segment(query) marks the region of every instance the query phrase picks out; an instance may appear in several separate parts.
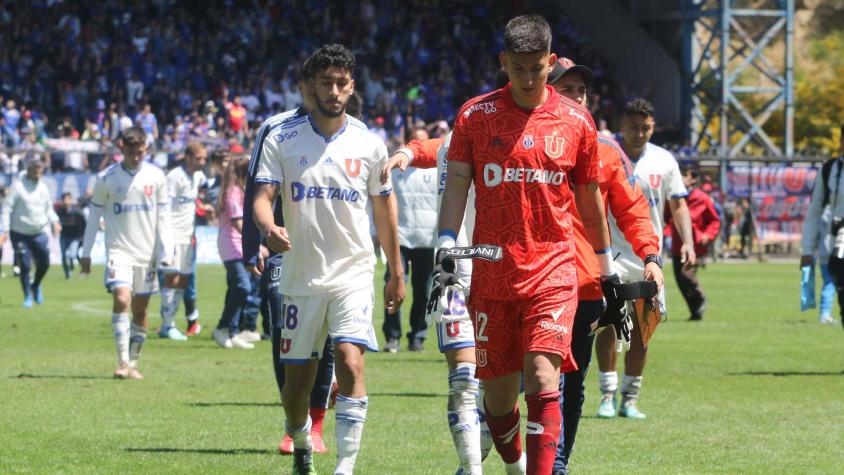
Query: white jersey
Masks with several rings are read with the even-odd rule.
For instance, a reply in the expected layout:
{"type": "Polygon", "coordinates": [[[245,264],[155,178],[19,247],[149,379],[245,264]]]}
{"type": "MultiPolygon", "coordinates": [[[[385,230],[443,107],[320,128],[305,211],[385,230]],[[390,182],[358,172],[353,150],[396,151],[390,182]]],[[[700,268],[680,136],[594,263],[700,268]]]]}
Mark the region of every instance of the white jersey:
{"type": "MultiPolygon", "coordinates": [[[[661,256],[663,243],[664,215],[665,207],[669,199],[685,198],[688,193],[682,179],[678,164],[672,153],[652,143],[647,143],[642,154],[635,163],[634,172],[637,183],[641,188],[644,196],[648,203],[654,231],[659,238],[659,248],[661,256]]],[[[635,254],[631,246],[625,239],[623,233],[619,230],[614,217],[610,213],[609,220],[613,254],[620,254],[613,264],[613,270],[618,273],[623,281],[637,281],[643,279],[644,265],[640,257],[635,254]]]]}
{"type": "Polygon", "coordinates": [[[174,244],[190,244],[194,233],[195,223],[196,204],[199,188],[206,182],[206,178],[202,171],[195,171],[191,177],[183,166],[178,166],[166,174],[170,205],[172,228],[172,233],[174,244]]]}
{"type": "Polygon", "coordinates": [[[391,179],[383,186],[378,178],[387,158],[386,145],[359,120],[346,115],[346,125],[334,136],[328,139],[317,132],[309,115],[280,121],[276,117],[269,119],[266,139],[259,142],[258,170],[255,183],[271,183],[279,185],[284,222],[292,247],[284,256],[279,289],[284,295],[302,296],[370,287],[373,285],[375,258],[369,231],[369,215],[366,208],[370,195],[389,195],[392,191],[391,179]]]}
{"type": "MultiPolygon", "coordinates": [[[[105,247],[109,260],[120,259],[122,264],[144,266],[155,260],[159,212],[167,212],[168,199],[165,175],[160,168],[143,161],[137,171],[131,172],[121,164],[112,165],[98,175],[90,204],[100,208],[105,222],[105,247]]],[[[90,252],[86,238],[86,251],[90,252]]],[[[97,224],[89,222],[89,226],[97,224]]]]}

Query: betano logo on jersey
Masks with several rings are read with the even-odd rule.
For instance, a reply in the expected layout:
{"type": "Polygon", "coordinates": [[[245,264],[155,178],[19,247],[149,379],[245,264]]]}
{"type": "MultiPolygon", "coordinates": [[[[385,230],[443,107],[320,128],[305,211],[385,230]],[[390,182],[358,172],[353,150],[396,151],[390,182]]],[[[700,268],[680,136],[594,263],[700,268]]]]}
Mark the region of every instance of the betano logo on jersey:
{"type": "Polygon", "coordinates": [[[307,186],[299,182],[292,182],[291,187],[292,201],[297,202],[307,199],[335,200],[356,203],[360,197],[359,191],[345,188],[328,186],[307,186]]]}
{"type": "Polygon", "coordinates": [[[148,212],[155,208],[153,204],[142,203],[138,204],[133,204],[113,203],[113,210],[114,214],[118,215],[123,213],[136,212],[148,212]]]}
{"type": "Polygon", "coordinates": [[[555,185],[561,185],[565,179],[565,172],[528,168],[503,168],[499,165],[492,163],[488,163],[484,166],[483,175],[484,182],[487,187],[494,187],[502,183],[510,183],[514,182],[527,183],[535,183],[555,185]]]}

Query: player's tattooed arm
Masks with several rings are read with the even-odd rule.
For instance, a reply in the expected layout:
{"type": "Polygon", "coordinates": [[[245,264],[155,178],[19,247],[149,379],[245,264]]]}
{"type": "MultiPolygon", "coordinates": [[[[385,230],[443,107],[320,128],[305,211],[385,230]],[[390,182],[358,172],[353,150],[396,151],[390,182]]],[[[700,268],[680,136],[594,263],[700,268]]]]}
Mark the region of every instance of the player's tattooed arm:
{"type": "Polygon", "coordinates": [[[275,184],[267,183],[257,183],[253,203],[253,215],[254,221],[261,232],[266,238],[267,247],[276,252],[285,252],[292,247],[286,229],[275,224],[274,216],[272,207],[276,196],[278,196],[279,186],[275,184]]]}

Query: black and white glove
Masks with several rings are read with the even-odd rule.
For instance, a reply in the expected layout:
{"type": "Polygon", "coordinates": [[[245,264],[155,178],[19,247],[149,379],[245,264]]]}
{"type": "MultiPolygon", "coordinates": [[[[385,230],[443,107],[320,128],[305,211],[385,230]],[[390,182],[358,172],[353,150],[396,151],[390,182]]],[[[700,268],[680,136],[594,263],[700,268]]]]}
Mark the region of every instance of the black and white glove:
{"type": "Polygon", "coordinates": [[[625,310],[625,301],[619,293],[619,289],[622,284],[620,278],[616,273],[609,276],[602,276],[601,281],[601,287],[606,303],[606,307],[604,312],[601,316],[592,326],[592,330],[591,334],[595,334],[603,330],[607,325],[613,325],[616,335],[616,340],[625,345],[630,345],[633,324],[632,319],[625,310]]]}
{"type": "Polygon", "coordinates": [[[454,260],[445,258],[448,252],[448,248],[440,248],[436,254],[434,271],[433,272],[433,283],[427,306],[427,314],[432,315],[438,312],[442,312],[441,306],[442,304],[441,299],[446,296],[448,287],[453,286],[458,286],[463,287],[464,282],[459,279],[456,273],[456,265],[454,260]]]}

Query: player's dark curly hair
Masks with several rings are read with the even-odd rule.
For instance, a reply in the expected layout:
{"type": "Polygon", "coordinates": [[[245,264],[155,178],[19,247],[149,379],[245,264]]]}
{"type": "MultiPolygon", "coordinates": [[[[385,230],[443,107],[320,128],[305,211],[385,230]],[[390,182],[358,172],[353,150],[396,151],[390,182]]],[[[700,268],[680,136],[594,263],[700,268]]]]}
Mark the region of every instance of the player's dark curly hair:
{"type": "Polygon", "coordinates": [[[624,108],[624,116],[641,115],[647,118],[654,116],[654,107],[651,102],[643,98],[636,98],[627,103],[624,108]]]}
{"type": "Polygon", "coordinates": [[[523,15],[512,18],[506,25],[504,35],[505,51],[509,53],[522,54],[530,54],[544,52],[550,52],[551,42],[551,30],[549,24],[541,15],[531,14],[529,15],[523,15]]]}
{"type": "Polygon", "coordinates": [[[329,44],[322,46],[318,49],[304,62],[303,67],[302,74],[305,79],[309,79],[313,78],[320,72],[332,67],[338,68],[353,73],[356,64],[356,60],[354,54],[344,46],[340,44],[329,44]]]}

